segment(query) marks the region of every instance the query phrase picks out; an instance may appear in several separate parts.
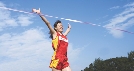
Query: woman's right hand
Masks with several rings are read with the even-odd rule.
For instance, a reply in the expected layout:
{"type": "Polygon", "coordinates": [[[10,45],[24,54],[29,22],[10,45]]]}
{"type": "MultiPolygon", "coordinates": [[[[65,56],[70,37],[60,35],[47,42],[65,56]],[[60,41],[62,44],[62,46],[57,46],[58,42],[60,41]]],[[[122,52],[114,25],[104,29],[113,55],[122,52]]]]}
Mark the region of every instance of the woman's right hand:
{"type": "Polygon", "coordinates": [[[40,9],[40,7],[37,11],[37,9],[32,9],[32,12],[39,14],[41,14],[40,9]]]}

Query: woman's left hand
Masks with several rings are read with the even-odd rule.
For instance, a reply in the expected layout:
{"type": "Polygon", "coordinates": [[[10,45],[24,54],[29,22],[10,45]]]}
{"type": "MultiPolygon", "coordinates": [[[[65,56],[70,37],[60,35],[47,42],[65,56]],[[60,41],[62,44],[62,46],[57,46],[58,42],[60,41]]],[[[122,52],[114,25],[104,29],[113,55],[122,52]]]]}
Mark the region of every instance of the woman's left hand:
{"type": "Polygon", "coordinates": [[[68,22],[68,28],[71,29],[71,26],[68,22]]]}

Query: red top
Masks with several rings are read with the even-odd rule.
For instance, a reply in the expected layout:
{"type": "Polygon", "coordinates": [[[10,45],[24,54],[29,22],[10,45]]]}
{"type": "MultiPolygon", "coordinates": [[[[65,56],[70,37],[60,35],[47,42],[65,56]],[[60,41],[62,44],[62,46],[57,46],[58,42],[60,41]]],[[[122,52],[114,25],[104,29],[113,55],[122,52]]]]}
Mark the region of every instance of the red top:
{"type": "Polygon", "coordinates": [[[62,34],[59,34],[57,31],[57,35],[56,38],[52,40],[52,46],[54,50],[56,53],[55,55],[57,56],[61,55],[65,55],[67,58],[67,53],[68,41],[67,37],[62,34]]]}

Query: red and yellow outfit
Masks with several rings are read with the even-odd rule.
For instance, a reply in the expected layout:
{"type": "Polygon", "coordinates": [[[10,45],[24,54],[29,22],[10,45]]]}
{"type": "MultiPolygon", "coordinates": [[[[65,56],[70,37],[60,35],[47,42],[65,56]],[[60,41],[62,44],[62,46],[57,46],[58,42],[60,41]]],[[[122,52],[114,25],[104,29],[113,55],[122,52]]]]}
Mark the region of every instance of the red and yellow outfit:
{"type": "Polygon", "coordinates": [[[54,68],[60,70],[61,70],[66,67],[69,66],[67,55],[67,53],[68,41],[67,37],[62,34],[60,35],[58,32],[56,38],[52,40],[52,46],[54,50],[54,53],[51,60],[49,68],[50,66],[50,68],[54,68]]]}

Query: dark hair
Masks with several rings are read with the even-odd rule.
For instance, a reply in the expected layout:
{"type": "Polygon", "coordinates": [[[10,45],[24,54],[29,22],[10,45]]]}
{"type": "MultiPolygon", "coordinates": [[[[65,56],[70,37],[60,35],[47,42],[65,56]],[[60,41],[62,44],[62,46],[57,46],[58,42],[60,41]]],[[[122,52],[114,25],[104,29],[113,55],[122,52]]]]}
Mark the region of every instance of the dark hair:
{"type": "MultiPolygon", "coordinates": [[[[60,20],[57,20],[54,24],[53,26],[55,31],[58,31],[54,28],[56,28],[58,23],[62,23],[61,22],[60,20]]],[[[53,37],[51,33],[51,32],[48,33],[50,34],[49,38],[53,39],[53,37]]]]}

